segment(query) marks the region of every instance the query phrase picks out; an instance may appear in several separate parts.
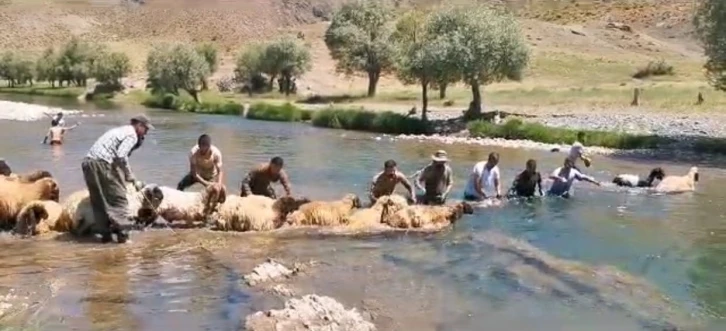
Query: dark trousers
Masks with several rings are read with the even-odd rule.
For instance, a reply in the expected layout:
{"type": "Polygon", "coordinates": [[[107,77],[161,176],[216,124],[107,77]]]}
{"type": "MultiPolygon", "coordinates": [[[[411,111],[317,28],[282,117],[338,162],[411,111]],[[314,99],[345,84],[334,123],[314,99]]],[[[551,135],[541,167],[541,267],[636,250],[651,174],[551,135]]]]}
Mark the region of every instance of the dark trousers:
{"type": "Polygon", "coordinates": [[[417,201],[419,204],[426,205],[441,205],[445,204],[445,199],[441,197],[443,196],[438,195],[434,196],[423,194],[424,195],[420,195],[417,197],[417,201]]]}
{"type": "Polygon", "coordinates": [[[259,195],[268,197],[272,199],[277,199],[276,193],[272,185],[268,185],[266,188],[252,187],[251,189],[247,189],[244,184],[241,188],[240,196],[245,197],[251,195],[259,195]]]}
{"type": "Polygon", "coordinates": [[[120,224],[126,223],[129,218],[127,211],[128,202],[126,196],[126,188],[125,183],[120,172],[110,164],[105,161],[86,158],[82,163],[82,169],[86,185],[89,191],[91,204],[95,221],[93,232],[97,232],[103,234],[108,234],[112,232],[120,231],[120,224]]]}
{"type": "Polygon", "coordinates": [[[189,173],[183,177],[180,181],[177,186],[177,190],[182,191],[183,191],[187,188],[199,182],[197,180],[191,173],[189,173]]]}

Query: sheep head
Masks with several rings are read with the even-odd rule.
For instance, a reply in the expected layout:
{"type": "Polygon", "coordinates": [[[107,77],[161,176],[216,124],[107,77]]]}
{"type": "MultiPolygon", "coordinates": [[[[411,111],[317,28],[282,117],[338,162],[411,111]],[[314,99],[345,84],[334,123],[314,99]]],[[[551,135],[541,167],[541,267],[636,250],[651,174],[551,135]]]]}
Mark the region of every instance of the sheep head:
{"type": "Polygon", "coordinates": [[[450,219],[452,222],[459,219],[463,217],[464,214],[473,214],[474,210],[471,204],[462,201],[454,206],[453,205],[452,211],[453,211],[450,217],[450,219]]]}
{"type": "Polygon", "coordinates": [[[44,178],[52,178],[52,174],[50,172],[43,170],[39,170],[23,175],[21,175],[18,178],[19,182],[32,183],[44,178]]]}
{"type": "Polygon", "coordinates": [[[662,180],[666,177],[664,170],[660,167],[659,167],[652,169],[652,170],[649,176],[649,181],[651,181],[655,179],[662,180]]]}
{"type": "Polygon", "coordinates": [[[297,199],[292,197],[287,196],[279,198],[275,201],[273,205],[273,209],[278,212],[280,216],[284,216],[297,210],[303,205],[312,201],[308,199],[303,197],[297,199]]]}
{"type": "Polygon", "coordinates": [[[52,178],[44,178],[39,180],[32,183],[32,184],[37,190],[38,195],[37,198],[39,200],[51,200],[57,202],[59,202],[60,193],[59,186],[56,181],[52,178]]]}
{"type": "Polygon", "coordinates": [[[695,183],[699,181],[699,177],[698,168],[694,166],[695,167],[691,167],[689,171],[689,177],[692,177],[695,183]]]}
{"type": "Polygon", "coordinates": [[[351,204],[351,209],[361,208],[362,204],[360,199],[357,195],[350,193],[351,194],[346,194],[342,200],[343,201],[351,204]]]}
{"type": "Polygon", "coordinates": [[[40,221],[49,217],[49,215],[44,205],[40,203],[33,203],[28,208],[18,215],[16,224],[13,230],[16,234],[23,235],[31,235],[35,234],[35,227],[40,221]]]}
{"type": "Polygon", "coordinates": [[[141,189],[141,193],[143,197],[140,210],[138,210],[137,215],[138,221],[145,224],[149,224],[153,222],[158,216],[158,208],[164,198],[164,194],[159,186],[155,184],[150,184],[141,189]]]}

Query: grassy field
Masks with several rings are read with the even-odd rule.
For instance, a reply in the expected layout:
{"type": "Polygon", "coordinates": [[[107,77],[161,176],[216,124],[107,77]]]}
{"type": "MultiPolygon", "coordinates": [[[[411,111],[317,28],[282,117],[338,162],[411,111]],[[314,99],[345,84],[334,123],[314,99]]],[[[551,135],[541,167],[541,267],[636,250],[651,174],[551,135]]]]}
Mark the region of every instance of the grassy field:
{"type": "Polygon", "coordinates": [[[48,96],[66,98],[78,98],[81,94],[85,92],[85,88],[81,87],[52,87],[46,83],[37,83],[31,86],[8,87],[6,82],[0,81],[0,93],[20,94],[31,95],[48,96]]]}

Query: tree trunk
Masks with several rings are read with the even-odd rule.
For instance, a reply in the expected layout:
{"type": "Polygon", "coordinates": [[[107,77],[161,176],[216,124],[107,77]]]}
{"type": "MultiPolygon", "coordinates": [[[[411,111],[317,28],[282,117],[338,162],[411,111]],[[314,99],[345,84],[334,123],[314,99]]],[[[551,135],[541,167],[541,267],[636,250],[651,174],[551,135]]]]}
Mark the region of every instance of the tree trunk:
{"type": "Polygon", "coordinates": [[[376,93],[377,84],[380,77],[380,71],[370,71],[372,72],[368,72],[368,77],[369,79],[367,96],[370,97],[374,97],[376,93]]]}
{"type": "Polygon", "coordinates": [[[275,75],[271,75],[269,81],[268,87],[268,91],[272,91],[274,89],[274,85],[275,75]]]}
{"type": "Polygon", "coordinates": [[[468,119],[477,119],[481,117],[482,109],[481,105],[482,101],[479,81],[474,81],[470,83],[472,94],[472,101],[467,112],[465,117],[468,119]]]}
{"type": "Polygon", "coordinates": [[[207,79],[202,79],[201,82],[202,88],[200,89],[204,91],[208,90],[208,84],[207,79]]]}
{"type": "Polygon", "coordinates": [[[427,113],[428,109],[428,81],[425,79],[423,79],[421,84],[422,88],[422,111],[421,116],[422,120],[424,123],[428,122],[428,117],[427,113]]]}
{"type": "Polygon", "coordinates": [[[193,89],[186,89],[187,93],[193,98],[196,103],[201,103],[198,91],[197,91],[193,89]]]}
{"type": "Polygon", "coordinates": [[[285,95],[288,96],[290,95],[292,88],[292,79],[290,75],[285,75],[284,78],[284,84],[283,84],[285,95]]]}
{"type": "Polygon", "coordinates": [[[449,85],[446,83],[441,83],[443,84],[439,84],[439,99],[443,99],[446,98],[447,86],[449,85]]]}

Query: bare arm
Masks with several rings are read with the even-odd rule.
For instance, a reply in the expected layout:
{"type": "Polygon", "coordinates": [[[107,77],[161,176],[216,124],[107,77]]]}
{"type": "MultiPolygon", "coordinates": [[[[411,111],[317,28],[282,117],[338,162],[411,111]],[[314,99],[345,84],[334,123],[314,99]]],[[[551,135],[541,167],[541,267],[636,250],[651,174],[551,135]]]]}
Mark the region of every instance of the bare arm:
{"type": "Polygon", "coordinates": [[[448,195],[453,187],[453,182],[452,173],[451,169],[447,167],[445,171],[445,180],[447,184],[446,190],[445,191],[443,195],[444,195],[444,197],[448,196],[448,195]]]}
{"type": "Polygon", "coordinates": [[[414,189],[409,181],[404,174],[399,174],[399,180],[400,182],[408,192],[410,196],[414,201],[416,200],[416,196],[414,192],[414,189]]]}
{"type": "Polygon", "coordinates": [[[68,131],[70,131],[74,129],[79,126],[79,124],[75,124],[69,127],[64,127],[63,130],[68,131]]]}
{"type": "Polygon", "coordinates": [[[501,197],[501,186],[500,175],[498,171],[494,177],[494,183],[496,190],[496,197],[499,198],[501,197]]]}
{"type": "Polygon", "coordinates": [[[576,177],[578,180],[588,182],[596,185],[599,186],[601,185],[600,182],[599,182],[592,177],[579,173],[578,174],[577,172],[576,177]]]}
{"type": "Polygon", "coordinates": [[[370,184],[368,192],[368,196],[371,201],[376,201],[377,199],[374,194],[375,185],[380,174],[379,174],[375,176],[374,176],[370,184]]]}
{"type": "Polygon", "coordinates": [[[291,190],[291,186],[289,180],[289,178],[284,170],[280,170],[280,181],[285,191],[287,196],[291,196],[292,195],[291,190]]]}
{"type": "Polygon", "coordinates": [[[50,129],[49,129],[46,134],[42,142],[42,144],[46,144],[48,139],[51,134],[51,133],[50,129]]]}
{"type": "Polygon", "coordinates": [[[415,181],[415,187],[424,192],[425,192],[425,187],[424,189],[423,183],[425,179],[425,175],[427,174],[426,167],[419,172],[419,173],[415,181]]]}
{"type": "Polygon", "coordinates": [[[252,170],[244,177],[241,183],[241,195],[247,195],[251,194],[251,188],[250,184],[252,180],[252,179],[255,175],[256,170],[252,170]]]}
{"type": "Polygon", "coordinates": [[[218,156],[217,163],[216,161],[215,165],[217,168],[218,176],[217,180],[217,184],[221,184],[224,183],[224,177],[223,164],[221,152],[218,156]]]}

